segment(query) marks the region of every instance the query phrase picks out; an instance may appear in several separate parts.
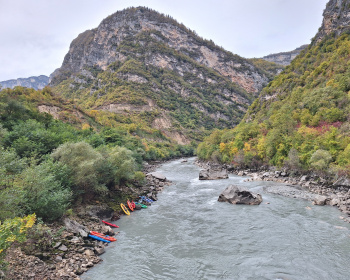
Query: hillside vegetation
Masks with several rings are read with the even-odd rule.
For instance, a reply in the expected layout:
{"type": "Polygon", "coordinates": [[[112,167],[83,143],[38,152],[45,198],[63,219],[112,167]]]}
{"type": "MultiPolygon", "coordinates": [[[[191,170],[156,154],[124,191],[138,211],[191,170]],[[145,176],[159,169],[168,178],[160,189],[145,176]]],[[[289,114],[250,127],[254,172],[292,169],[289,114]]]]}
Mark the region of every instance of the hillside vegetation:
{"type": "Polygon", "coordinates": [[[35,212],[39,218],[49,221],[57,220],[74,204],[81,202],[88,202],[93,199],[100,199],[118,190],[119,186],[131,184],[137,186],[142,182],[144,176],[141,170],[143,160],[167,159],[180,156],[193,154],[193,148],[189,146],[180,146],[171,141],[155,130],[143,130],[136,125],[115,128],[103,126],[94,118],[80,111],[80,119],[75,116],[77,110],[76,106],[53,96],[49,88],[38,91],[17,86],[14,90],[6,89],[0,92],[0,221],[10,218],[35,212]],[[55,119],[47,113],[40,113],[38,109],[40,103],[48,106],[60,106],[65,122],[55,119]]]}
{"type": "Polygon", "coordinates": [[[203,159],[211,159],[239,165],[243,167],[256,167],[266,164],[278,166],[286,166],[298,170],[317,170],[321,172],[331,171],[335,174],[350,173],[350,120],[349,116],[350,92],[350,34],[345,32],[340,36],[328,35],[321,41],[310,46],[305,50],[279,75],[263,90],[259,97],[250,107],[243,121],[233,130],[216,131],[200,144],[198,151],[199,157],[203,159]]]}

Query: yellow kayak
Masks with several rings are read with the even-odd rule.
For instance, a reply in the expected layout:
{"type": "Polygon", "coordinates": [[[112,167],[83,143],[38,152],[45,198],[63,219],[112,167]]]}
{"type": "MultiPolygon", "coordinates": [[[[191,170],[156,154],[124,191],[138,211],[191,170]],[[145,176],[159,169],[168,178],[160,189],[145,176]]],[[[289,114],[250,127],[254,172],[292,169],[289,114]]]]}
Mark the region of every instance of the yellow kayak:
{"type": "Polygon", "coordinates": [[[122,209],[126,215],[130,215],[130,213],[126,207],[122,202],[120,205],[122,209]]]}

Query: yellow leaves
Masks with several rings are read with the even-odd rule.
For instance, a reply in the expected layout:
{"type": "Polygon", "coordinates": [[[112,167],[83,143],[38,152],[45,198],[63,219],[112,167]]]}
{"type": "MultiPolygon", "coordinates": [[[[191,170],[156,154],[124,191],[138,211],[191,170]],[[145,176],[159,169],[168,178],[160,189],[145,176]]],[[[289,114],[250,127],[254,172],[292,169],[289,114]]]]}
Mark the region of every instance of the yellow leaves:
{"type": "Polygon", "coordinates": [[[91,127],[89,124],[85,123],[82,125],[82,130],[90,129],[91,127]]]}
{"type": "Polygon", "coordinates": [[[17,217],[17,218],[5,220],[2,224],[0,222],[0,254],[5,250],[10,247],[12,243],[16,241],[21,242],[25,241],[27,229],[32,228],[35,223],[36,219],[36,215],[32,214],[22,218],[17,217]]]}
{"type": "Polygon", "coordinates": [[[16,236],[12,235],[8,237],[7,236],[6,242],[10,242],[8,243],[12,242],[11,243],[15,241],[16,240],[16,236]]]}
{"type": "Polygon", "coordinates": [[[231,155],[236,155],[238,152],[239,151],[237,147],[233,147],[230,151],[231,155]]]}
{"type": "Polygon", "coordinates": [[[326,86],[329,87],[338,88],[339,87],[339,83],[337,82],[333,79],[332,79],[328,81],[327,80],[326,86]]]}
{"type": "Polygon", "coordinates": [[[249,143],[245,142],[244,145],[243,151],[245,152],[249,152],[251,149],[251,145],[249,143]]]}
{"type": "Polygon", "coordinates": [[[95,110],[90,110],[89,115],[92,117],[96,117],[99,113],[99,111],[95,110]]]}
{"type": "Polygon", "coordinates": [[[226,145],[225,143],[220,143],[219,147],[220,153],[223,153],[225,151],[226,145]]]}
{"type": "Polygon", "coordinates": [[[31,228],[35,223],[36,219],[36,215],[35,214],[31,214],[33,215],[30,215],[23,219],[24,222],[26,222],[25,227],[27,228],[31,228]]]}
{"type": "Polygon", "coordinates": [[[266,154],[266,137],[262,137],[258,139],[257,149],[258,155],[260,158],[264,158],[266,154]]]}

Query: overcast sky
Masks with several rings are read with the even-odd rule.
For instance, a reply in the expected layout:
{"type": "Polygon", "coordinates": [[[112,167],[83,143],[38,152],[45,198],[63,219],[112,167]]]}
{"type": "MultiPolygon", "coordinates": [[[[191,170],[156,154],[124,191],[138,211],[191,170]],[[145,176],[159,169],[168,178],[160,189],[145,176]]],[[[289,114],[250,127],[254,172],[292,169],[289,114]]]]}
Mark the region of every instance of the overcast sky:
{"type": "Polygon", "coordinates": [[[322,13],[328,0],[159,0],[0,0],[0,81],[17,78],[41,75],[49,75],[60,66],[72,40],[85,30],[97,27],[104,18],[117,11],[132,6],[146,6],[175,18],[178,22],[183,23],[202,37],[213,40],[217,44],[232,52],[244,57],[260,57],[273,53],[292,50],[303,44],[309,43],[311,38],[315,35],[322,22],[322,13]]]}

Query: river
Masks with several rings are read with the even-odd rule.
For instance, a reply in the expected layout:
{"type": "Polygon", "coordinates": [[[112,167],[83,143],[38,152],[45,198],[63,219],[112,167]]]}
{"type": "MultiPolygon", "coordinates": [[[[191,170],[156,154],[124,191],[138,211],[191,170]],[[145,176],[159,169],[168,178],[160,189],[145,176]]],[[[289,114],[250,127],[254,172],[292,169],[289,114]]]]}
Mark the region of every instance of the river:
{"type": "Polygon", "coordinates": [[[83,280],[112,279],[236,279],[270,279],[301,280],[305,279],[320,280],[346,280],[350,279],[350,226],[338,217],[342,215],[335,207],[325,206],[314,206],[308,201],[294,199],[261,192],[263,186],[277,184],[273,182],[243,182],[247,178],[231,175],[228,180],[206,181],[198,181],[199,168],[193,164],[194,158],[185,163],[180,160],[168,162],[157,169],[174,183],[158,195],[158,200],[149,207],[123,217],[117,223],[119,227],[118,241],[111,244],[106,248],[106,253],[102,256],[103,262],[82,275],[83,280]],[[263,203],[258,206],[233,205],[216,201],[218,196],[230,184],[242,185],[263,195],[263,203]]]}

